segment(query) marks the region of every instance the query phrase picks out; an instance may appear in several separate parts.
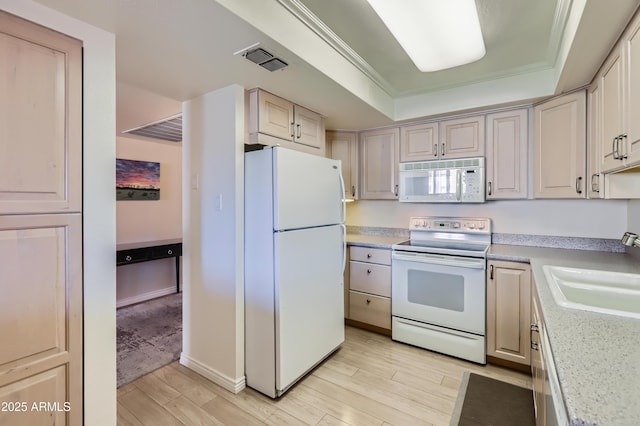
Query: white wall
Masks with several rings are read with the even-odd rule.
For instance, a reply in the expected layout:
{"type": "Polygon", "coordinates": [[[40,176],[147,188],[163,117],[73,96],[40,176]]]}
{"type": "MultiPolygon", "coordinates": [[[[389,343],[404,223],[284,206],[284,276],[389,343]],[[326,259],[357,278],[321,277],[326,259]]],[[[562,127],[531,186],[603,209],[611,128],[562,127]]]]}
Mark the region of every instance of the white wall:
{"type": "Polygon", "coordinates": [[[115,264],[115,134],[115,39],[114,35],[52,10],[30,0],[0,0],[0,9],[69,35],[83,41],[83,184],[84,318],[84,425],[116,425],[115,264]]]}
{"type": "Polygon", "coordinates": [[[358,201],[347,205],[347,224],[357,226],[407,228],[410,216],[421,216],[488,217],[493,220],[493,232],[498,233],[600,238],[620,238],[627,226],[627,201],[617,200],[515,200],[511,201],[492,201],[481,204],[425,204],[403,203],[392,201],[358,201]]]}
{"type": "Polygon", "coordinates": [[[185,102],[183,106],[183,260],[184,267],[183,344],[181,363],[233,392],[238,392],[245,387],[244,367],[244,89],[236,84],[185,102]]]}
{"type": "MultiPolygon", "coordinates": [[[[160,162],[160,201],[116,201],[117,244],[125,243],[155,241],[171,239],[178,239],[182,237],[182,144],[144,138],[126,137],[117,137],[116,158],[160,162]]],[[[117,307],[176,292],[175,262],[172,258],[117,267],[117,307]]]]}

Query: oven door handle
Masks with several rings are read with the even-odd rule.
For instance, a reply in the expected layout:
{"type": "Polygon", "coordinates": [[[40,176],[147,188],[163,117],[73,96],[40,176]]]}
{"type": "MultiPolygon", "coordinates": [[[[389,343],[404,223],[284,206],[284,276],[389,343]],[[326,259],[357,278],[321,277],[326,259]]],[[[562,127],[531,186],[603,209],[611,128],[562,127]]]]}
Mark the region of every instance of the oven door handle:
{"type": "Polygon", "coordinates": [[[397,260],[429,264],[436,264],[441,265],[475,269],[485,269],[485,259],[458,257],[439,255],[434,254],[416,253],[393,251],[392,256],[392,260],[397,260]]]}

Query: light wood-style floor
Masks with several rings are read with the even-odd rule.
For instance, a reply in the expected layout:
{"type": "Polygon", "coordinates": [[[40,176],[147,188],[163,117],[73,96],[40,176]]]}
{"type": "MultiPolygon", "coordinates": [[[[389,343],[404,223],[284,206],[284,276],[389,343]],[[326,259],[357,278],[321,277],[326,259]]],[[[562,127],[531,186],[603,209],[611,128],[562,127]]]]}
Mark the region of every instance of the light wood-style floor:
{"type": "Polygon", "coordinates": [[[345,343],[340,349],[279,399],[273,400],[248,387],[237,395],[231,393],[175,362],[120,388],[118,392],[118,425],[125,425],[332,425],[448,425],[450,420],[463,374],[466,369],[531,389],[531,378],[525,374],[490,365],[482,366],[392,341],[389,337],[347,326],[345,343]]]}

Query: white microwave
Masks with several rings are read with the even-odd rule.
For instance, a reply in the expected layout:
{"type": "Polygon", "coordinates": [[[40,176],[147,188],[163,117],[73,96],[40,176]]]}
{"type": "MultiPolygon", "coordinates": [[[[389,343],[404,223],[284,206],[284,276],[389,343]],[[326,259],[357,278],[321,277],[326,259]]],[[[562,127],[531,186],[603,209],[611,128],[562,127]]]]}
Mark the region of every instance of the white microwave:
{"type": "Polygon", "coordinates": [[[480,203],[485,202],[485,157],[480,157],[470,158],[400,163],[399,178],[399,202],[413,202],[430,203],[434,202],[453,203],[480,203]]]}

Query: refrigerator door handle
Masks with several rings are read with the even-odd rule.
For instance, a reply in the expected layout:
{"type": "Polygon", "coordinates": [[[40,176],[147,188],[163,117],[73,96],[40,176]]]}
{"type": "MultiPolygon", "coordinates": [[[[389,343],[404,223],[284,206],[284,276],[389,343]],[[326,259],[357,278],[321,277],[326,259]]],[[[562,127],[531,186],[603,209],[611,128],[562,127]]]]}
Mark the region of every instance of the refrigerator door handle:
{"type": "Polygon", "coordinates": [[[342,221],[341,219],[342,224],[346,224],[346,194],[345,190],[344,179],[341,173],[341,172],[338,173],[339,177],[339,181],[341,194],[342,212],[342,221]]]}
{"type": "MultiPolygon", "coordinates": [[[[347,232],[346,225],[343,223],[341,226],[343,230],[343,246],[342,267],[342,272],[343,278],[346,269],[347,249],[347,232]]],[[[344,278],[342,282],[344,286],[344,278]]]]}

